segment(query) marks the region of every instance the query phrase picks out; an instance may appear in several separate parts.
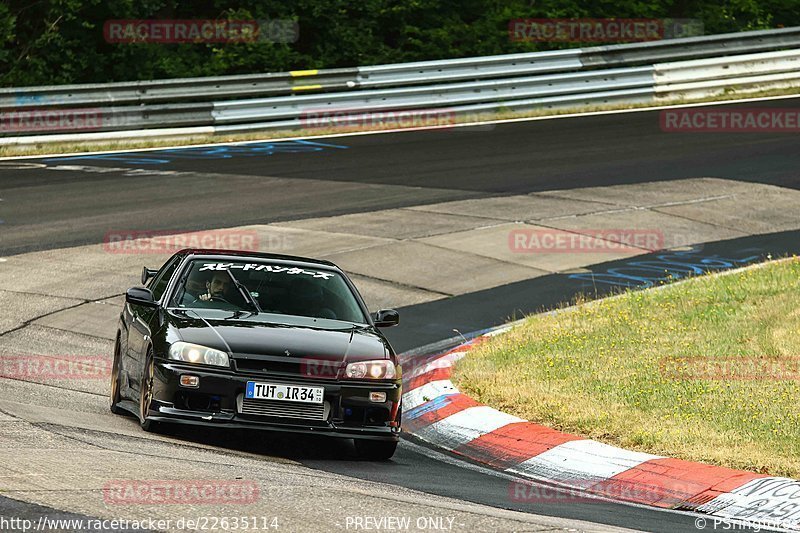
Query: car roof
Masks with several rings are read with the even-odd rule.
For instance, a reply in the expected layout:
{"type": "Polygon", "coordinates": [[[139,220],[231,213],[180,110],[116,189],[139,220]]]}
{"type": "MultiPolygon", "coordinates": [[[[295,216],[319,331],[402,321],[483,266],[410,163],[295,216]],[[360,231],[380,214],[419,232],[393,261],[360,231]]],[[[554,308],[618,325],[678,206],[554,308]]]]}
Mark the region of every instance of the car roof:
{"type": "Polygon", "coordinates": [[[178,251],[176,255],[181,254],[185,255],[212,256],[242,258],[250,258],[282,261],[306,265],[310,265],[319,266],[341,270],[337,265],[329,261],[299,256],[249,251],[217,249],[193,248],[189,248],[178,251]]]}

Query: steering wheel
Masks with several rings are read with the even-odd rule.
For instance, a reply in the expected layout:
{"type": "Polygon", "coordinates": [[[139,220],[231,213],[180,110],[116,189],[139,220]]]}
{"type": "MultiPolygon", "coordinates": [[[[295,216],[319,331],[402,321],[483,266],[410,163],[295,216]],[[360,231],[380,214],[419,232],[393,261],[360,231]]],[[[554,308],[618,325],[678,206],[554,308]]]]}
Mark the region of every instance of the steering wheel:
{"type": "Polygon", "coordinates": [[[227,304],[228,306],[237,307],[229,301],[222,295],[217,294],[215,295],[211,295],[209,299],[202,299],[198,297],[192,302],[193,305],[198,303],[205,304],[213,302],[217,302],[227,304]]]}
{"type": "Polygon", "coordinates": [[[318,318],[333,319],[338,319],[336,313],[331,309],[327,307],[322,307],[324,308],[319,309],[316,315],[318,318]]]}

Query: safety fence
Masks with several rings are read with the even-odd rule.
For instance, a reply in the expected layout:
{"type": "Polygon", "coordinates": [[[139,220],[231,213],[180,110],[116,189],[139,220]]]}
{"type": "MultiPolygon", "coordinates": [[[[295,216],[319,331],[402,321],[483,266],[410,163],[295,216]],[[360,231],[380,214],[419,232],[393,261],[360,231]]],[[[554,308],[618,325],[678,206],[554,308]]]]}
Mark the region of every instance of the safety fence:
{"type": "Polygon", "coordinates": [[[800,27],[555,51],[350,68],[231,76],[97,84],[0,89],[0,144],[247,132],[281,129],[309,129],[350,125],[366,125],[375,114],[383,116],[400,113],[409,121],[427,125],[453,120],[459,115],[480,116],[504,111],[517,112],[591,106],[642,104],[712,97],[728,92],[749,92],[800,85],[800,27]]]}

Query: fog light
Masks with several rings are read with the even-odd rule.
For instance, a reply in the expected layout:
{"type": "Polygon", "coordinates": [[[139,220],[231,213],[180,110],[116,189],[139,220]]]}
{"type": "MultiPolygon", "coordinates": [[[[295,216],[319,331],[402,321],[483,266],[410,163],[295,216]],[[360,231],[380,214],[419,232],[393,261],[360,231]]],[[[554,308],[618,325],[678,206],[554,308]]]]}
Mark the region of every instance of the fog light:
{"type": "Polygon", "coordinates": [[[370,392],[370,400],[371,402],[382,403],[386,401],[386,393],[384,392],[370,392]]]}
{"type": "Polygon", "coordinates": [[[180,375],[180,385],[186,387],[195,388],[199,387],[199,377],[191,375],[180,375]]]}

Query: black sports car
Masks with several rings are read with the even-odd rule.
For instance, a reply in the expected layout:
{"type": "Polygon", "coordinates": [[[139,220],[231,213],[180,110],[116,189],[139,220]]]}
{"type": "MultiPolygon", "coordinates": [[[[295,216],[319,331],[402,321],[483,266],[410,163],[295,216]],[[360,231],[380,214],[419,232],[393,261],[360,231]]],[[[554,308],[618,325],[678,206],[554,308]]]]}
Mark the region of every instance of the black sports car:
{"type": "Polygon", "coordinates": [[[176,253],[158,270],[143,269],[142,288],[129,288],[117,331],[112,377],[111,410],[116,413],[127,411],[138,416],[143,429],[150,431],[163,422],[300,432],[354,438],[358,454],[369,459],[387,459],[393,455],[399,438],[401,415],[401,370],[393,349],[377,328],[397,325],[399,317],[395,310],[381,310],[372,318],[355,286],[337,266],[329,262],[289,256],[234,251],[189,249],[176,253]]]}

